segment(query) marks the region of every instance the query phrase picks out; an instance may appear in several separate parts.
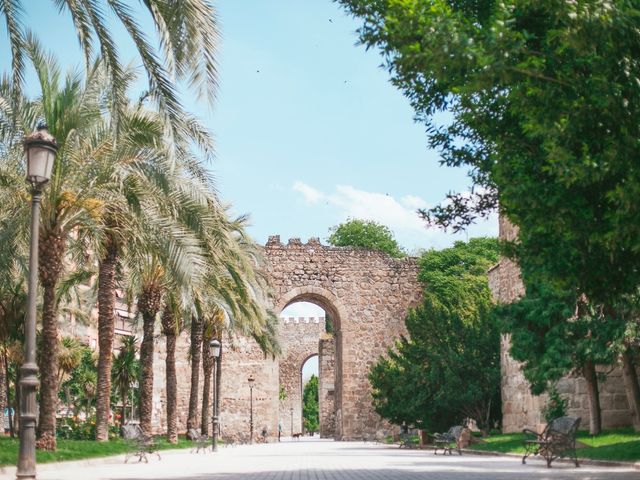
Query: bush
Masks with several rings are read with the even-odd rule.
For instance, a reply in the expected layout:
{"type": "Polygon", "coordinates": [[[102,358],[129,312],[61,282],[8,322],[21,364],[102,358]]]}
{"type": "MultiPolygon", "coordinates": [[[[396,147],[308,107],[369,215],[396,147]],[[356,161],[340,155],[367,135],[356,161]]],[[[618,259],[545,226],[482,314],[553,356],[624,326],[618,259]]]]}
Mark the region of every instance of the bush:
{"type": "MultiPolygon", "coordinates": [[[[58,420],[57,423],[56,436],[61,439],[80,440],[95,440],[96,436],[96,418],[93,416],[85,420],[82,420],[77,417],[66,417],[58,420]]],[[[109,438],[115,438],[118,436],[118,427],[114,425],[109,425],[109,438]]]]}
{"type": "Polygon", "coordinates": [[[549,391],[549,398],[546,405],[543,408],[541,412],[547,423],[551,422],[552,420],[566,415],[567,407],[567,400],[563,398],[554,386],[549,391]]]}

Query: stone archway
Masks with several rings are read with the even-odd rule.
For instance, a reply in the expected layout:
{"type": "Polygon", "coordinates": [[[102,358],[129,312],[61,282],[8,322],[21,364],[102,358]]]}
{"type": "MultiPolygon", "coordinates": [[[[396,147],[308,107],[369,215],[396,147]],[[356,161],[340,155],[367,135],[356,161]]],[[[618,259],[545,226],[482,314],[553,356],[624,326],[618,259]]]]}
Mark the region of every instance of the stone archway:
{"type": "MultiPolygon", "coordinates": [[[[318,336],[321,369],[324,361],[325,369],[335,368],[333,385],[321,385],[320,390],[326,393],[325,409],[333,409],[335,420],[335,438],[341,440],[369,438],[386,433],[389,427],[373,410],[367,376],[370,367],[404,331],[404,319],[408,308],[415,305],[421,297],[422,288],[417,278],[418,266],[415,258],[395,259],[381,252],[361,249],[323,246],[316,237],[304,244],[298,239],[290,239],[287,245],[282,244],[278,236],[272,236],[265,246],[266,270],[269,282],[274,292],[273,309],[278,313],[288,305],[298,301],[315,303],[324,309],[331,318],[334,326],[334,339],[330,342],[318,336]],[[330,396],[334,407],[328,406],[330,396]]],[[[280,338],[285,344],[292,328],[281,324],[280,338]]],[[[288,383],[288,379],[281,369],[281,382],[288,383]]],[[[280,417],[285,418],[289,411],[280,412],[280,417]]]]}
{"type": "MultiPolygon", "coordinates": [[[[313,354],[319,354],[321,435],[341,440],[366,439],[388,434],[392,427],[373,412],[368,377],[369,368],[405,330],[404,321],[408,308],[417,304],[421,298],[422,287],[418,280],[418,267],[416,258],[395,259],[381,252],[352,248],[323,246],[316,237],[304,244],[298,239],[292,239],[285,245],[275,236],[270,238],[264,248],[265,272],[273,293],[269,306],[277,315],[288,305],[298,301],[312,302],[322,307],[333,322],[333,336],[324,335],[324,319],[291,319],[280,324],[279,333],[283,346],[300,343],[291,348],[291,362],[287,368],[287,354],[280,357],[265,356],[254,339],[236,334],[222,338],[222,372],[219,427],[222,438],[228,441],[249,442],[253,422],[255,440],[264,431],[269,442],[277,439],[279,422],[291,417],[288,405],[279,400],[280,386],[290,374],[300,379],[300,368],[304,359],[313,354]],[[247,381],[249,376],[256,379],[251,389],[247,381]]],[[[164,396],[162,345],[160,340],[160,348],[156,349],[156,375],[153,417],[154,432],[160,433],[164,430],[165,408],[161,401],[164,396]]],[[[186,361],[178,366],[180,429],[184,429],[189,397],[190,366],[186,361]]],[[[181,358],[188,358],[189,341],[184,333],[178,344],[181,358]]],[[[290,423],[286,423],[281,431],[289,436],[290,423]]],[[[303,423],[299,417],[293,421],[303,423]]]]}

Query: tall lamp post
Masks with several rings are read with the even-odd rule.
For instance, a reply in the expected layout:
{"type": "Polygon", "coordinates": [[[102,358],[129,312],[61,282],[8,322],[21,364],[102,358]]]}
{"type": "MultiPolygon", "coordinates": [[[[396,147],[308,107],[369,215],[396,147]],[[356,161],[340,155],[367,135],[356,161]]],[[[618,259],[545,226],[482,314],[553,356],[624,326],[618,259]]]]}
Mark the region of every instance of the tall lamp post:
{"type": "Polygon", "coordinates": [[[250,390],[250,444],[253,444],[254,427],[253,420],[253,391],[255,379],[254,379],[253,375],[250,375],[248,379],[249,386],[250,390]]]}
{"type": "Polygon", "coordinates": [[[31,220],[31,235],[28,286],[27,313],[24,329],[25,337],[25,353],[24,362],[20,370],[21,378],[19,383],[20,391],[20,427],[19,436],[20,444],[16,475],[18,479],[36,479],[36,469],[35,445],[36,437],[36,390],[39,384],[37,377],[38,369],[36,361],[36,311],[38,272],[38,249],[40,214],[40,204],[42,196],[43,187],[49,182],[58,147],[54,138],[48,131],[46,126],[42,125],[38,127],[36,131],[28,135],[24,141],[24,148],[27,166],[27,175],[26,180],[31,186],[32,207],[31,220]]]}
{"type": "Polygon", "coordinates": [[[292,440],[293,438],[293,407],[291,407],[290,410],[290,421],[291,435],[292,440]]]}
{"type": "Polygon", "coordinates": [[[213,401],[212,424],[212,451],[217,453],[218,427],[218,422],[219,402],[217,388],[217,374],[220,367],[219,363],[221,348],[221,342],[216,339],[213,339],[209,342],[214,360],[213,383],[213,401]]]}

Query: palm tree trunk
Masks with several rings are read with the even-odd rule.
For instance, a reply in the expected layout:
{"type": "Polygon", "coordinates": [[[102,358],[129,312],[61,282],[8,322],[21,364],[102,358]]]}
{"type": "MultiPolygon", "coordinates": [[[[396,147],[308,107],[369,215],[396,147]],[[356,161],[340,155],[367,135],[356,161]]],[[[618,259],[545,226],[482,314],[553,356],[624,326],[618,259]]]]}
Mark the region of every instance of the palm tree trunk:
{"type": "Polygon", "coordinates": [[[633,354],[628,346],[622,355],[623,365],[623,374],[625,382],[625,388],[628,400],[633,417],[634,430],[640,431],[640,387],[636,370],[633,354]]]}
{"type": "Polygon", "coordinates": [[[219,421],[220,417],[221,396],[220,395],[221,391],[222,379],[222,362],[224,349],[221,347],[219,356],[216,360],[217,363],[215,371],[216,379],[215,387],[216,389],[215,395],[216,405],[215,414],[218,419],[218,424],[217,428],[220,429],[220,425],[219,421]]]}
{"type": "Polygon", "coordinates": [[[57,309],[55,305],[55,289],[50,287],[44,287],[43,316],[43,324],[41,340],[40,371],[40,410],[38,426],[39,437],[37,445],[40,450],[56,450],[56,414],[58,402],[58,346],[57,309]]]}
{"type": "Polygon", "coordinates": [[[211,349],[206,339],[202,342],[203,360],[203,388],[202,403],[201,426],[201,433],[204,435],[209,435],[209,431],[211,403],[211,385],[214,361],[215,361],[211,354],[211,349]]]}
{"type": "Polygon", "coordinates": [[[598,435],[601,431],[602,427],[601,410],[597,375],[594,363],[590,361],[586,361],[583,367],[583,374],[586,381],[590,410],[590,424],[589,426],[591,435],[598,435]]]}
{"type": "Polygon", "coordinates": [[[192,429],[197,429],[198,423],[198,404],[199,382],[199,375],[201,356],[201,350],[203,331],[203,321],[193,316],[191,324],[191,380],[189,404],[189,410],[187,424],[188,431],[192,429]]]}
{"type": "Polygon", "coordinates": [[[10,387],[11,381],[9,369],[9,362],[7,353],[5,350],[3,364],[0,368],[2,368],[4,372],[5,382],[5,387],[6,405],[8,408],[8,413],[7,417],[9,432],[12,439],[15,435],[14,430],[14,425],[12,411],[12,406],[10,401],[11,397],[10,393],[11,391],[10,387]]]}
{"type": "Polygon", "coordinates": [[[3,350],[0,350],[2,354],[0,369],[0,437],[4,432],[4,427],[7,421],[5,418],[5,410],[8,405],[7,389],[6,387],[8,380],[4,366],[5,354],[3,350]]]}
{"type": "Polygon", "coordinates": [[[174,314],[169,307],[165,305],[165,309],[162,318],[163,333],[165,334],[166,340],[166,399],[167,405],[166,409],[167,419],[167,442],[173,444],[177,443],[178,438],[177,425],[177,382],[175,356],[176,346],[176,334],[177,326],[174,314]]]}
{"type": "Polygon", "coordinates": [[[40,358],[40,404],[37,448],[47,450],[56,450],[56,414],[58,402],[58,307],[56,297],[56,290],[62,270],[62,259],[65,248],[64,238],[53,233],[41,233],[39,255],[39,275],[44,294],[43,298],[42,331],[40,358]]]}
{"type": "Polygon", "coordinates": [[[115,320],[116,270],[118,258],[118,247],[112,239],[108,244],[106,253],[99,266],[98,285],[98,338],[99,352],[97,380],[96,429],[96,441],[108,441],[109,427],[109,419],[111,411],[110,401],[111,391],[111,377],[113,350],[115,320]]]}
{"type": "Polygon", "coordinates": [[[144,287],[139,299],[138,306],[143,318],[143,338],[141,343],[140,352],[141,377],[140,382],[140,404],[139,408],[140,422],[140,427],[146,435],[151,435],[152,431],[151,423],[152,419],[153,374],[154,334],[155,320],[161,304],[161,293],[159,285],[149,285],[144,287]]]}

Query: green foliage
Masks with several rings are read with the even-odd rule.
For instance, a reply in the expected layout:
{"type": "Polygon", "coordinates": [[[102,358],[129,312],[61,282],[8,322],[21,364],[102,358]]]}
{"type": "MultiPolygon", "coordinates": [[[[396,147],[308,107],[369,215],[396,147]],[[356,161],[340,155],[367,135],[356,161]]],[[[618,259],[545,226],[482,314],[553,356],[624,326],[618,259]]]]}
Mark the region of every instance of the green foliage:
{"type": "MultiPolygon", "coordinates": [[[[58,421],[56,425],[56,437],[71,440],[95,440],[96,434],[96,419],[94,415],[83,420],[73,415],[73,417],[65,417],[58,421]]],[[[114,425],[109,425],[109,438],[114,438],[118,437],[118,426],[114,425]]]]}
{"type": "Polygon", "coordinates": [[[510,352],[514,359],[522,362],[522,370],[531,387],[532,393],[539,394],[545,391],[550,383],[554,383],[566,374],[579,372],[586,361],[603,364],[613,362],[613,352],[608,347],[611,338],[617,335],[618,324],[601,315],[586,303],[577,312],[575,294],[558,292],[547,286],[534,285],[527,288],[527,295],[517,302],[498,307],[495,312],[502,324],[504,330],[511,333],[512,346],[510,352]]]}
{"type": "Polygon", "coordinates": [[[577,288],[595,303],[637,290],[640,280],[640,210],[637,199],[640,188],[640,170],[633,168],[640,154],[640,124],[640,65],[633,62],[640,43],[638,9],[634,2],[586,0],[578,2],[527,0],[488,1],[418,0],[339,0],[350,13],[363,20],[359,39],[368,47],[379,47],[394,84],[410,99],[418,119],[426,125],[431,146],[441,151],[443,164],[469,168],[475,187],[471,195],[454,195],[447,203],[431,212],[430,219],[445,226],[463,227],[497,206],[519,228],[520,252],[526,252],[528,264],[539,267],[565,290],[577,288]],[[448,112],[443,124],[441,112],[448,112]]]}
{"type": "Polygon", "coordinates": [[[562,397],[555,387],[549,388],[549,397],[547,402],[541,412],[547,423],[548,423],[557,418],[565,416],[567,412],[568,404],[567,400],[562,397]]]}
{"type": "Polygon", "coordinates": [[[303,393],[303,423],[305,432],[312,433],[319,430],[319,418],[318,385],[318,378],[316,375],[312,375],[305,385],[303,393]]]}
{"type": "Polygon", "coordinates": [[[399,258],[405,255],[389,228],[374,221],[368,220],[351,219],[330,229],[330,235],[328,239],[328,243],[334,246],[344,246],[357,247],[382,251],[393,257],[399,258]]]}
{"type": "Polygon", "coordinates": [[[405,322],[409,336],[402,339],[372,366],[370,373],[374,408],[382,416],[397,424],[412,424],[430,431],[443,431],[467,417],[475,418],[482,429],[488,429],[500,417],[500,360],[499,355],[500,335],[498,326],[490,313],[491,299],[487,283],[486,269],[498,259],[498,245],[496,239],[474,239],[468,243],[458,242],[452,247],[441,251],[428,251],[421,260],[420,278],[425,284],[424,302],[420,306],[408,313],[405,322]]]}
{"type": "Polygon", "coordinates": [[[329,313],[325,311],[325,332],[329,334],[334,334],[334,329],[335,329],[333,320],[329,313]]]}
{"type": "Polygon", "coordinates": [[[71,372],[66,381],[62,383],[59,395],[62,400],[67,404],[67,409],[72,409],[74,416],[78,416],[82,407],[86,416],[89,417],[94,404],[97,391],[97,368],[93,350],[86,346],[81,346],[81,357],[79,362],[75,369],[71,372]]]}
{"type": "Polygon", "coordinates": [[[279,390],[279,400],[282,401],[286,399],[287,397],[287,393],[283,385],[280,385],[279,390]]]}

